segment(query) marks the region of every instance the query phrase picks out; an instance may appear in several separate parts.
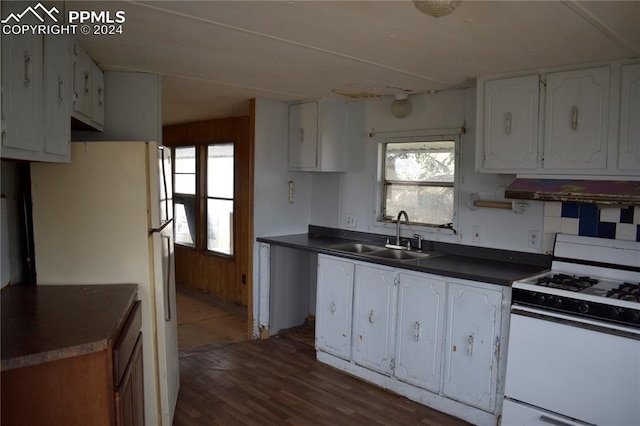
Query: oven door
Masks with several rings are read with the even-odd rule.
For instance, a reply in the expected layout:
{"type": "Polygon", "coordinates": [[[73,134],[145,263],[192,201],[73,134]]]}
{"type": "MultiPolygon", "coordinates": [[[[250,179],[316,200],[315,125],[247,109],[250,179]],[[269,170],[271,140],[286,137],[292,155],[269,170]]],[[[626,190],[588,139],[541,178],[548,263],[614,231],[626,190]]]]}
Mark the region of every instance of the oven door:
{"type": "Polygon", "coordinates": [[[563,424],[629,425],[640,425],[640,334],[639,330],[513,304],[511,313],[505,388],[506,403],[502,421],[502,425],[535,424],[551,423],[546,419],[570,419],[563,424]],[[527,410],[514,409],[513,402],[527,408],[529,412],[541,409],[535,423],[521,414],[527,410]]]}

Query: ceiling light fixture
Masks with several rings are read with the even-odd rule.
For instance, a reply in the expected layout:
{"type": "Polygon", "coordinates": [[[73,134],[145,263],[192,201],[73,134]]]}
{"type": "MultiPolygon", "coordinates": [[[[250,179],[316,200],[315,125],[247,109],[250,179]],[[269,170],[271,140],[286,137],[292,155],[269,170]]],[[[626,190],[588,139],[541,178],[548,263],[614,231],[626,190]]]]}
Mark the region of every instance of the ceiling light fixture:
{"type": "Polygon", "coordinates": [[[408,99],[408,95],[405,93],[395,94],[395,99],[391,105],[391,111],[392,115],[398,118],[404,118],[410,115],[412,110],[412,106],[408,99]]]}
{"type": "Polygon", "coordinates": [[[461,1],[457,0],[430,0],[424,1],[414,0],[413,2],[415,7],[421,12],[430,16],[438,18],[447,15],[451,13],[460,5],[461,1]]]}

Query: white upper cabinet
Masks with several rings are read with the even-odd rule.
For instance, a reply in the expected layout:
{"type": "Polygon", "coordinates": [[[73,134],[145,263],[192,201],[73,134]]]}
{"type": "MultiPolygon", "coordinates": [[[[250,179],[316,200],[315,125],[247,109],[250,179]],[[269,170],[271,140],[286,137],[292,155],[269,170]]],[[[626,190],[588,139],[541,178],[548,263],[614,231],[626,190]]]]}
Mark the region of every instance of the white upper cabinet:
{"type": "Polygon", "coordinates": [[[322,100],[289,105],[288,163],[289,168],[293,170],[306,171],[345,171],[347,166],[346,155],[347,115],[346,106],[343,102],[326,100],[322,100]]]}
{"type": "Polygon", "coordinates": [[[72,59],[73,81],[73,101],[72,116],[84,124],[96,130],[102,131],[104,122],[104,78],[103,73],[81,47],[76,41],[73,45],[72,59]]]}
{"type": "Polygon", "coordinates": [[[637,174],[640,168],[640,64],[617,61],[594,67],[541,71],[533,75],[517,76],[487,76],[478,79],[477,112],[476,169],[481,172],[535,175],[612,176],[627,176],[637,174]]]}
{"type": "Polygon", "coordinates": [[[385,374],[390,374],[393,366],[395,327],[396,283],[396,270],[391,268],[366,266],[358,264],[355,271],[352,347],[353,351],[352,357],[356,363],[385,374]]]}
{"type": "Polygon", "coordinates": [[[440,392],[442,355],[442,348],[444,340],[444,327],[446,299],[446,281],[438,280],[423,274],[403,272],[399,274],[396,350],[395,375],[398,379],[432,391],[440,392]]]}
{"type": "Polygon", "coordinates": [[[303,169],[312,168],[316,168],[318,163],[317,153],[318,135],[318,102],[310,102],[310,103],[290,105],[289,110],[289,167],[303,169]]]}
{"type": "Polygon", "coordinates": [[[493,410],[496,403],[498,370],[498,360],[502,312],[502,291],[484,287],[454,283],[449,283],[447,302],[447,333],[445,351],[445,368],[443,392],[447,396],[473,406],[487,410],[493,410]]]}
{"type": "Polygon", "coordinates": [[[71,96],[71,72],[69,59],[71,44],[68,38],[60,35],[56,36],[46,36],[44,40],[44,113],[43,122],[44,149],[46,153],[53,155],[60,155],[70,162],[70,126],[71,96]]]}
{"type": "Polygon", "coordinates": [[[618,164],[618,168],[622,170],[640,171],[640,64],[631,64],[622,66],[622,85],[620,119],[620,138],[618,164]]]}
{"type": "Polygon", "coordinates": [[[8,158],[30,159],[30,152],[35,153],[42,151],[42,87],[43,83],[42,58],[43,38],[39,36],[24,34],[26,35],[2,35],[2,135],[3,157],[8,158]]]}
{"type": "Polygon", "coordinates": [[[538,165],[538,131],[539,87],[540,79],[539,75],[484,81],[484,117],[479,117],[483,122],[482,142],[484,150],[483,168],[487,169],[507,171],[514,170],[535,170],[538,165]]]}
{"type": "Polygon", "coordinates": [[[104,117],[105,113],[104,100],[104,75],[102,70],[94,63],[92,63],[91,68],[92,87],[91,112],[92,121],[100,126],[104,126],[104,117]]]}
{"type": "MultiPolygon", "coordinates": [[[[2,34],[2,158],[15,159],[30,161],[65,162],[70,161],[70,96],[69,41],[64,35],[47,36],[23,34],[19,35],[8,35],[2,34]]],[[[3,2],[3,9],[8,13],[18,13],[24,10],[26,3],[12,2],[3,2]]],[[[26,21],[33,19],[33,15],[25,15],[26,21]]]]}
{"type": "Polygon", "coordinates": [[[547,74],[546,86],[544,156],[542,165],[546,169],[597,169],[602,170],[607,168],[607,153],[610,88],[610,66],[588,69],[547,74]]]}

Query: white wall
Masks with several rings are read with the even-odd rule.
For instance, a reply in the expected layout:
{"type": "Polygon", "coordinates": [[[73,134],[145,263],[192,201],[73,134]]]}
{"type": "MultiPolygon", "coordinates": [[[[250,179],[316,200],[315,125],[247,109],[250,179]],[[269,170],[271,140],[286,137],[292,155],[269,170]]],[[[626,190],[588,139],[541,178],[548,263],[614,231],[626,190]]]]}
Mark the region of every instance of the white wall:
{"type": "MultiPolygon", "coordinates": [[[[350,213],[356,216],[357,226],[351,230],[394,235],[396,226],[378,226],[374,220],[377,143],[369,138],[369,132],[382,132],[466,127],[467,132],[460,139],[460,182],[457,235],[445,232],[429,232],[425,227],[405,229],[403,235],[412,236],[414,232],[420,232],[426,239],[521,251],[541,252],[541,248],[531,249],[527,247],[527,232],[534,229],[542,235],[543,207],[541,202],[531,202],[528,210],[522,214],[516,214],[509,210],[483,209],[472,211],[466,206],[469,193],[478,193],[484,200],[503,200],[503,188],[513,180],[513,175],[478,174],[474,170],[475,140],[475,88],[429,95],[412,96],[413,113],[408,118],[398,119],[390,114],[391,99],[376,99],[349,103],[349,124],[348,145],[349,171],[344,173],[289,172],[287,164],[288,105],[284,102],[262,99],[256,99],[255,130],[254,237],[306,233],[309,224],[347,229],[345,223],[345,216],[350,213]],[[294,181],[294,204],[288,202],[288,181],[294,181]],[[483,241],[474,243],[472,232],[478,226],[483,241]]],[[[260,270],[259,245],[254,244],[254,319],[260,318],[259,305],[259,274],[260,270]]]]}
{"type": "Polygon", "coordinates": [[[469,194],[478,193],[482,199],[503,201],[503,188],[514,179],[515,175],[479,174],[474,171],[475,139],[475,88],[428,95],[417,95],[409,97],[414,110],[409,117],[402,119],[394,118],[390,112],[391,98],[383,98],[350,103],[349,142],[349,172],[340,175],[338,227],[345,229],[345,215],[355,214],[357,225],[355,230],[393,235],[396,227],[381,227],[375,223],[375,192],[377,147],[375,142],[368,136],[370,132],[385,132],[466,127],[466,133],[461,137],[459,162],[460,170],[460,187],[457,212],[458,216],[457,235],[439,232],[431,232],[426,228],[413,227],[403,232],[404,236],[411,236],[415,232],[421,233],[426,239],[505,249],[534,252],[540,252],[542,248],[532,249],[527,247],[527,235],[529,230],[536,230],[542,236],[543,206],[541,202],[530,202],[527,211],[521,215],[508,210],[483,208],[472,211],[466,206],[469,194]],[[474,242],[472,234],[477,226],[480,230],[482,242],[474,242]]]}
{"type": "Polygon", "coordinates": [[[256,99],[255,138],[254,237],[301,233],[306,232],[310,217],[311,173],[289,171],[287,167],[287,157],[288,107],[286,103],[263,99],[256,99]],[[288,196],[288,181],[294,181],[294,203],[289,205],[288,196]]]}

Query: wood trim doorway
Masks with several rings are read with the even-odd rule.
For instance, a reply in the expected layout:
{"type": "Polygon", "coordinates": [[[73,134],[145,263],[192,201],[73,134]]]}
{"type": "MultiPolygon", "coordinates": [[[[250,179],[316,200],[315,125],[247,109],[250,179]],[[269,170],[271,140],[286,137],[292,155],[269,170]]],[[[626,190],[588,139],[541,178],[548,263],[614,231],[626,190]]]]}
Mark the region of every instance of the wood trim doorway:
{"type": "MultiPolygon", "coordinates": [[[[207,251],[204,233],[197,230],[198,240],[195,248],[179,245],[175,246],[176,272],[176,283],[190,289],[199,290],[223,300],[247,307],[247,337],[253,337],[253,233],[254,115],[255,109],[251,100],[251,116],[226,118],[165,126],[163,130],[163,144],[170,147],[193,146],[204,150],[206,145],[214,143],[234,142],[234,256],[223,256],[207,251]]],[[[206,228],[206,194],[199,190],[196,200],[197,222],[196,227],[201,230],[206,228]]],[[[199,187],[204,189],[206,180],[206,160],[204,155],[196,166],[199,187]]]]}

